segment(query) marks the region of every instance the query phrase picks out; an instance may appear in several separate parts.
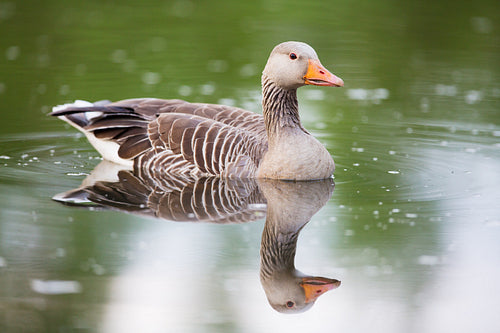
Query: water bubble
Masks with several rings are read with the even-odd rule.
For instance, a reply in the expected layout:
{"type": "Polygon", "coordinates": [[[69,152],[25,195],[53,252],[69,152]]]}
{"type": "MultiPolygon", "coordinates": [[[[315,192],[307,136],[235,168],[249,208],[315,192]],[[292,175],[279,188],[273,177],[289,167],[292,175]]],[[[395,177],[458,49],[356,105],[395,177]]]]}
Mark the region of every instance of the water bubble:
{"type": "Polygon", "coordinates": [[[202,95],[212,95],[215,91],[215,85],[212,83],[208,83],[206,84],[205,84],[200,87],[200,91],[202,95]]]}
{"type": "Polygon", "coordinates": [[[439,263],[440,259],[436,256],[427,255],[423,255],[418,257],[418,262],[420,265],[424,265],[433,266],[439,263]]]}
{"type": "Polygon", "coordinates": [[[456,96],[457,92],[457,90],[456,86],[452,85],[437,84],[435,87],[435,91],[436,95],[443,96],[450,96],[448,97],[456,96]]]}
{"type": "Polygon", "coordinates": [[[70,91],[70,86],[66,84],[62,85],[61,85],[59,89],[59,94],[63,96],[68,95],[70,91]]]}
{"type": "Polygon", "coordinates": [[[350,237],[348,236],[353,236],[355,235],[355,231],[351,229],[346,229],[344,233],[344,235],[350,237]]]}
{"type": "Polygon", "coordinates": [[[121,49],[117,49],[112,52],[111,57],[112,62],[117,63],[124,63],[127,58],[127,53],[125,50],[121,49]]]}
{"type": "Polygon", "coordinates": [[[192,1],[186,0],[178,0],[174,2],[171,12],[176,16],[179,17],[188,17],[192,12],[194,8],[194,5],[192,1]]]}
{"type": "Polygon", "coordinates": [[[474,104],[482,100],[482,92],[480,91],[474,90],[470,90],[465,93],[465,102],[468,104],[474,104]]]}
{"type": "Polygon", "coordinates": [[[183,96],[187,96],[191,95],[192,91],[192,89],[191,87],[186,85],[183,85],[179,87],[178,91],[179,95],[183,96]]]}
{"type": "Polygon", "coordinates": [[[6,59],[10,61],[14,61],[15,60],[19,57],[20,51],[20,50],[19,46],[11,46],[9,47],[8,47],[5,53],[6,59]]]}
{"type": "Polygon", "coordinates": [[[249,77],[253,76],[257,74],[258,70],[255,64],[246,64],[242,66],[240,70],[240,75],[244,77],[249,77]]]}
{"type": "Polygon", "coordinates": [[[477,33],[487,34],[491,32],[493,28],[493,24],[491,20],[489,18],[485,17],[472,17],[471,19],[471,23],[473,31],[477,33]]]}
{"type": "Polygon", "coordinates": [[[142,75],[142,80],[145,84],[150,85],[154,85],[158,84],[161,80],[161,76],[159,73],[153,72],[147,72],[142,75]]]}
{"type": "Polygon", "coordinates": [[[226,61],[224,60],[210,60],[207,65],[207,67],[208,71],[220,73],[224,72],[228,69],[228,65],[226,61]]]}

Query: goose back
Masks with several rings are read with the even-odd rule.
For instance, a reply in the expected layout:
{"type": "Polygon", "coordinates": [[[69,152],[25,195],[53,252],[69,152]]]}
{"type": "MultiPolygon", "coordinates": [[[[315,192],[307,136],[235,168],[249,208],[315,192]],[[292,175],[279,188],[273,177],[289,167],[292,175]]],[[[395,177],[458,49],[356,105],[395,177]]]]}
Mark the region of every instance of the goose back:
{"type": "Polygon", "coordinates": [[[263,116],[238,108],[214,104],[190,103],[180,100],[148,99],[132,99],[106,104],[98,103],[82,107],[69,106],[50,113],[65,120],[85,133],[93,145],[106,158],[106,153],[98,146],[104,142],[116,143],[117,161],[134,161],[134,168],[153,176],[158,173],[168,172],[190,178],[197,178],[205,176],[218,176],[244,178],[254,177],[263,155],[267,150],[267,141],[263,116]]]}

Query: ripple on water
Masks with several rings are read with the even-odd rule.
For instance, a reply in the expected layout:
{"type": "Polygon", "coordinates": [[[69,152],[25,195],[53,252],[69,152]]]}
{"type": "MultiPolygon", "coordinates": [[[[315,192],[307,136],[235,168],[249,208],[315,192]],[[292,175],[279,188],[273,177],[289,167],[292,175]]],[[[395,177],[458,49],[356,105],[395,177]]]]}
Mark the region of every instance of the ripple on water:
{"type": "Polygon", "coordinates": [[[351,145],[350,151],[344,150],[344,155],[336,154],[337,170],[335,176],[337,184],[348,183],[359,192],[386,200],[427,201],[463,198],[483,192],[486,179],[482,175],[485,166],[489,165],[492,170],[498,170],[500,166],[500,154],[498,150],[498,129],[488,126],[472,128],[465,124],[426,124],[414,123],[402,125],[376,124],[359,125],[359,130],[356,134],[357,141],[351,145]]]}
{"type": "Polygon", "coordinates": [[[97,164],[101,159],[99,155],[80,134],[70,133],[32,133],[16,136],[6,136],[0,137],[0,146],[5,147],[0,158],[1,178],[2,182],[14,184],[29,183],[44,183],[48,184],[60,182],[60,175],[69,175],[82,177],[92,170],[93,166],[97,164]]]}

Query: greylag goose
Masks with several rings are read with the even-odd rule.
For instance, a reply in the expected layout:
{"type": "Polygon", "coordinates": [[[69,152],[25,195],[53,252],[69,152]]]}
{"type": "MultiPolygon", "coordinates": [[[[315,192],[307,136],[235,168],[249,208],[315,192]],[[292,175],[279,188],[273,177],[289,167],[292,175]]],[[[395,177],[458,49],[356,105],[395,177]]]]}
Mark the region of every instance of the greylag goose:
{"type": "Polygon", "coordinates": [[[325,179],[332,176],[334,169],[334,161],[323,145],[302,126],[299,117],[296,89],[304,85],[331,86],[342,87],[344,82],[322,66],[314,49],[305,43],[297,42],[285,42],[276,46],[272,51],[262,74],[263,116],[235,107],[211,104],[191,103],[180,100],[167,100],[147,98],[124,100],[112,103],[92,103],[80,101],[55,107],[50,115],[57,116],[83,132],[103,158],[148,173],[153,176],[165,173],[175,174],[192,179],[208,176],[235,178],[263,178],[297,180],[325,179]]]}
{"type": "Polygon", "coordinates": [[[261,247],[261,257],[260,280],[270,304],[276,311],[287,313],[303,312],[311,308],[319,296],[328,291],[339,287],[342,281],[324,277],[306,275],[296,269],[294,262],[299,233],[310,220],[312,216],[326,204],[333,192],[334,184],[332,179],[325,179],[320,181],[310,182],[287,182],[276,180],[259,180],[259,187],[267,200],[267,207],[266,220],[262,236],[261,247]]]}

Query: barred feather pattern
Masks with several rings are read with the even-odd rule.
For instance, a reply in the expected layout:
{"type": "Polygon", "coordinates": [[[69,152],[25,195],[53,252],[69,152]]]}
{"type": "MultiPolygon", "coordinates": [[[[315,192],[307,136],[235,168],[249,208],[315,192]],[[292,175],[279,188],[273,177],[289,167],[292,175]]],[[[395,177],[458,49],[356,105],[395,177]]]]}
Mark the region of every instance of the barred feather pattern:
{"type": "Polygon", "coordinates": [[[250,111],[228,106],[187,102],[179,100],[143,99],[130,99],[108,104],[85,107],[71,107],[53,112],[53,116],[62,116],[74,126],[86,132],[93,133],[97,139],[114,141],[119,144],[118,156],[123,159],[134,160],[134,168],[145,175],[156,177],[163,173],[179,175],[187,180],[207,176],[217,176],[233,178],[254,178],[262,157],[267,150],[267,139],[263,117],[250,111]],[[86,117],[85,113],[100,114],[93,117],[86,117]]]}
{"type": "Polygon", "coordinates": [[[130,171],[123,170],[118,173],[118,182],[97,181],[94,185],[85,188],[89,200],[106,208],[117,209],[138,214],[160,218],[173,221],[196,221],[218,223],[241,223],[257,220],[265,214],[265,206],[254,204],[265,204],[266,202],[254,180],[232,180],[213,177],[209,178],[201,178],[194,181],[185,182],[183,178],[178,176],[172,177],[152,178],[136,175],[130,171]]]}

